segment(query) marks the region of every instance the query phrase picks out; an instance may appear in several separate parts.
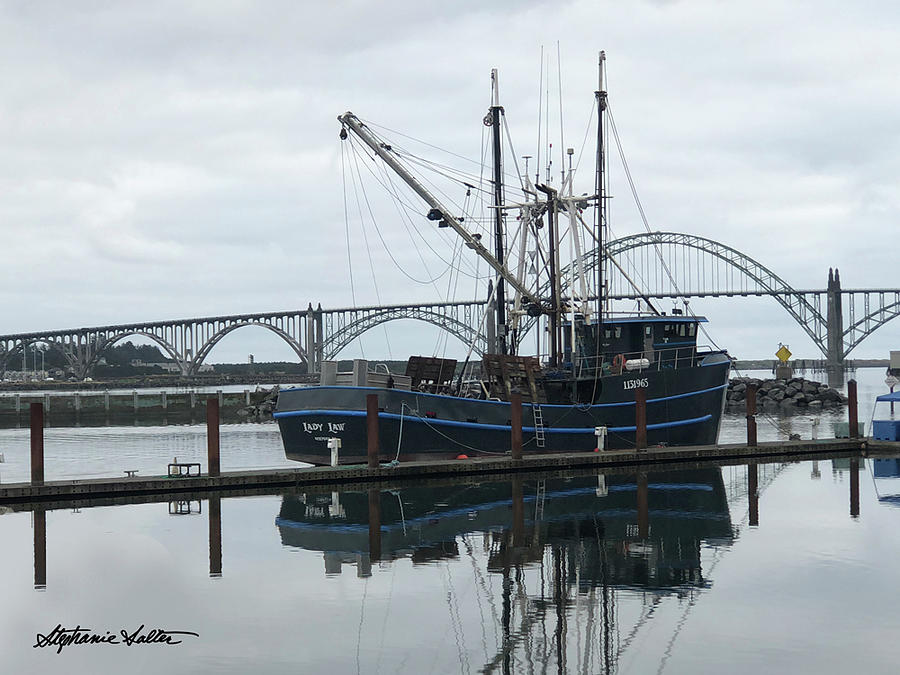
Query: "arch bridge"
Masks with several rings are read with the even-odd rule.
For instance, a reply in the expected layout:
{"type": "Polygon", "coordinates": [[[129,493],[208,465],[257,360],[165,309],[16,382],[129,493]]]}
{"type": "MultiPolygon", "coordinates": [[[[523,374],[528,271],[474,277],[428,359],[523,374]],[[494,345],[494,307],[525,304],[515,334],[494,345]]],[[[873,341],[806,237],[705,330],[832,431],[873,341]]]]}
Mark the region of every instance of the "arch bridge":
{"type": "MultiPolygon", "coordinates": [[[[805,332],[819,349],[829,364],[839,366],[854,348],[877,329],[900,314],[900,288],[842,289],[839,270],[829,270],[827,285],[825,289],[795,289],[769,268],[737,250],[713,240],[698,236],[671,232],[653,232],[632,235],[611,241],[606,247],[607,254],[618,265],[607,265],[604,273],[608,280],[608,294],[611,299],[639,300],[720,297],[768,296],[774,298],[805,332]],[[629,278],[639,286],[640,292],[634,289],[629,278]]],[[[596,270],[597,257],[595,249],[583,257],[586,272],[596,270]]]]}
{"type": "MultiPolygon", "coordinates": [[[[830,270],[826,289],[795,289],[767,267],[731,247],[703,237],[669,232],[654,232],[628,236],[610,242],[605,249],[618,265],[608,267],[608,294],[612,299],[635,300],[678,298],[772,296],[805,331],[831,365],[840,366],[849,353],[872,332],[900,314],[900,289],[842,289],[839,272],[830,270]],[[625,275],[639,284],[641,292],[635,291],[625,275]]],[[[212,349],[227,335],[243,327],[256,326],[268,329],[285,341],[311,373],[318,371],[322,360],[334,358],[356,338],[377,325],[402,318],[427,322],[449,332],[482,355],[488,344],[479,328],[484,324],[487,301],[472,301],[327,309],[309,304],[307,309],[25,333],[0,336],[0,371],[11,370],[20,359],[23,363],[33,344],[58,347],[77,377],[87,377],[109,347],[130,336],[143,336],[155,342],[184,376],[196,374],[212,349]]],[[[587,271],[595,270],[597,259],[596,250],[583,257],[587,271]]]]}
{"type": "Polygon", "coordinates": [[[316,372],[323,360],[336,357],[341,350],[366,331],[385,322],[400,319],[420,320],[442,328],[467,344],[474,343],[475,352],[483,353],[486,341],[478,333],[484,311],[485,301],[327,309],[310,305],[304,310],[234,315],[15,334],[0,336],[0,372],[13,369],[15,364],[26,362],[31,346],[48,345],[60,349],[76,376],[83,378],[90,374],[108,348],[128,337],[143,336],[156,343],[184,376],[196,374],[213,348],[227,335],[241,328],[255,326],[268,329],[285,341],[311,372],[316,372]]]}

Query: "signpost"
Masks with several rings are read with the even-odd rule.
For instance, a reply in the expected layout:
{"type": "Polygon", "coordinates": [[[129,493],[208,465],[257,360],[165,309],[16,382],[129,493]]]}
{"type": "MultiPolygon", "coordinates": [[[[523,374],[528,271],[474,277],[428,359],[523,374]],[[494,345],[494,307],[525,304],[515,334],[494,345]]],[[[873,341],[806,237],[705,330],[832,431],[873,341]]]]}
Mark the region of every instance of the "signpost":
{"type": "Polygon", "coordinates": [[[790,379],[793,375],[791,366],[788,364],[788,360],[792,354],[786,345],[780,344],[779,348],[774,355],[779,359],[780,363],[775,370],[775,376],[779,379],[790,379]]]}
{"type": "MultiPolygon", "coordinates": [[[[885,379],[885,383],[889,388],[891,393],[894,393],[894,388],[900,381],[898,378],[893,375],[888,375],[885,379]]],[[[892,416],[894,413],[894,404],[893,400],[890,404],[890,409],[892,416]]]]}

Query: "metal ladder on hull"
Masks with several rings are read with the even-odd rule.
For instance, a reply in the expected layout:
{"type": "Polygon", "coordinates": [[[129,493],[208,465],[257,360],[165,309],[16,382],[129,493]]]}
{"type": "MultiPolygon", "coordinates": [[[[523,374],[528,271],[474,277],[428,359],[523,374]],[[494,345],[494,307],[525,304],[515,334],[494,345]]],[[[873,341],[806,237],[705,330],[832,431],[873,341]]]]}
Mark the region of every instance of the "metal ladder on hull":
{"type": "Polygon", "coordinates": [[[536,447],[541,448],[545,447],[545,440],[543,419],[542,412],[540,405],[536,403],[532,403],[532,408],[535,432],[536,447]]]}

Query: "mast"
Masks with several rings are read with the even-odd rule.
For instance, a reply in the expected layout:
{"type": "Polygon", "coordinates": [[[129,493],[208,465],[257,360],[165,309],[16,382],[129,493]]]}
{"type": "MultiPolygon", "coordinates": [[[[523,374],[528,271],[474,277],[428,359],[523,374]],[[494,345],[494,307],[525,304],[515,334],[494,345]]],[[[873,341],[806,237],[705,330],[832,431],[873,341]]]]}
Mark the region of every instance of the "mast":
{"type": "MultiPolygon", "coordinates": [[[[504,237],[503,208],[504,199],[502,177],[502,156],[500,122],[500,116],[503,111],[499,103],[499,87],[497,70],[493,68],[491,72],[492,88],[492,105],[490,109],[490,117],[492,130],[493,150],[493,172],[494,194],[495,224],[495,257],[500,265],[504,265],[505,238],[504,237]]],[[[507,351],[507,342],[506,338],[507,330],[505,315],[506,305],[504,280],[502,276],[497,279],[496,296],[496,345],[497,353],[505,355],[507,351]]]]}
{"type": "Polygon", "coordinates": [[[547,198],[548,238],[549,245],[548,258],[550,278],[551,282],[549,307],[547,312],[550,343],[549,348],[550,366],[556,366],[560,364],[559,353],[562,342],[561,335],[561,314],[560,310],[561,296],[561,286],[558,251],[558,207],[557,190],[546,185],[537,185],[536,189],[546,194],[547,198]]]}
{"type": "Polygon", "coordinates": [[[596,265],[597,285],[596,291],[597,301],[597,320],[598,330],[597,339],[600,339],[599,328],[603,321],[604,287],[606,280],[605,268],[606,264],[604,253],[606,227],[607,223],[605,187],[606,175],[606,162],[603,127],[604,123],[604,115],[607,105],[607,94],[604,83],[605,51],[600,51],[599,58],[599,86],[595,94],[597,101],[598,114],[595,189],[596,200],[595,209],[597,249],[598,260],[596,265]]]}
{"type": "Polygon", "coordinates": [[[390,145],[384,143],[368,130],[356,115],[349,111],[337,117],[345,129],[349,129],[365,142],[374,153],[379,157],[414,191],[431,207],[427,215],[429,220],[441,221],[453,229],[475,253],[485,260],[501,277],[526,298],[530,299],[534,294],[481,244],[479,236],[474,236],[465,229],[460,221],[417,180],[396,158],[390,145]]]}

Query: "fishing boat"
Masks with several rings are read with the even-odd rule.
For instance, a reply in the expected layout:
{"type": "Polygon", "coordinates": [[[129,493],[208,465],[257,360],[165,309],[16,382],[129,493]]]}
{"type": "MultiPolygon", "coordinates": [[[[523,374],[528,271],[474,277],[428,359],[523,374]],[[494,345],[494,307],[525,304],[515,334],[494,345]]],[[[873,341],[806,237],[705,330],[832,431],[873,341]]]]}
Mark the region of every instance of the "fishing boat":
{"type": "Polygon", "coordinates": [[[635,447],[637,395],[646,399],[646,428],[648,445],[678,446],[716,443],[732,361],[725,350],[702,346],[697,339],[706,319],[676,308],[667,315],[646,298],[637,311],[615,312],[605,291],[614,260],[605,255],[608,240],[607,193],[605,56],[601,51],[598,88],[594,93],[598,119],[593,193],[575,194],[571,150],[567,151],[569,164],[554,187],[548,167],[545,177],[520,175],[522,200],[514,203],[505,200],[501,131],[504,126],[496,71],[492,71],[492,102],[483,123],[491,129],[493,174],[490,183],[493,251],[482,244],[482,235],[449,208],[413,174],[394,147],[351,111],[338,116],[343,141],[352,135],[423,202],[423,222],[452,230],[492,271],[485,325],[486,344],[478,375],[466,377],[471,361],[411,356],[404,374],[370,372],[366,362],[356,361],[353,373],[338,373],[336,362],[323,362],[319,386],[281,390],[275,412],[287,458],[317,464],[328,463],[336,446],[341,464],[365,461],[367,444],[367,395],[377,394],[379,449],[383,462],[503,453],[510,447],[512,396],[523,400],[523,452],[564,452],[635,447]],[[522,354],[528,330],[546,335],[546,352],[530,356],[522,354]],[[506,243],[511,239],[518,247],[515,266],[506,243]],[[560,256],[567,242],[571,262],[564,267],[560,256]],[[509,221],[519,226],[514,237],[506,231],[509,221]]]}

